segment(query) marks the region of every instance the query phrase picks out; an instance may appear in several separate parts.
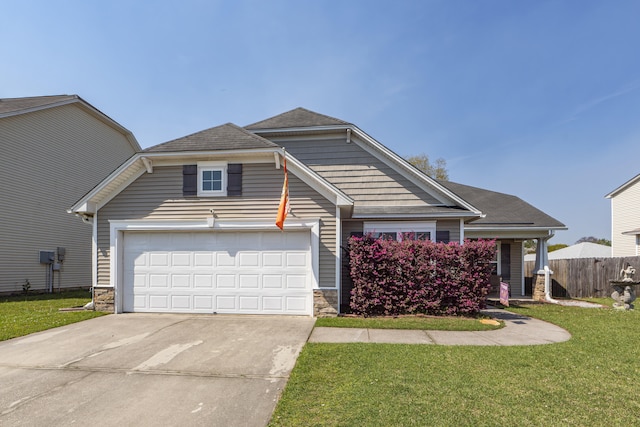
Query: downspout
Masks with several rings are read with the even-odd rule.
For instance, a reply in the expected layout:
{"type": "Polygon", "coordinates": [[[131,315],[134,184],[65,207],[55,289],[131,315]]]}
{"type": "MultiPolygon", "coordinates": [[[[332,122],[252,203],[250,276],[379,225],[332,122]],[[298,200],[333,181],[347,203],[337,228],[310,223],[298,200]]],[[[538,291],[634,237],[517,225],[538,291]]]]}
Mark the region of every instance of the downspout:
{"type": "Polygon", "coordinates": [[[545,298],[546,302],[557,304],[560,302],[552,298],[551,293],[551,289],[550,270],[547,264],[544,267],[545,290],[545,298]]]}

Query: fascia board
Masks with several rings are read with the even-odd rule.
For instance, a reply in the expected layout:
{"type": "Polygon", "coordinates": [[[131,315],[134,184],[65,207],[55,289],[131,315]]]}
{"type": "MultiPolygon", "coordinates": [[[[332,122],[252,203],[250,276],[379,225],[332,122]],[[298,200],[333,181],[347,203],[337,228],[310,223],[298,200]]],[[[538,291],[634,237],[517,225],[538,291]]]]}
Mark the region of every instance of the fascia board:
{"type": "MultiPolygon", "coordinates": [[[[392,167],[424,191],[437,197],[431,192],[429,187],[434,187],[435,190],[443,194],[451,200],[457,203],[462,207],[472,212],[477,216],[483,216],[482,212],[446,188],[430,177],[420,172],[411,165],[405,160],[392,151],[358,128],[354,126],[351,131],[359,138],[352,138],[352,143],[357,143],[359,139],[366,144],[360,145],[371,154],[388,165],[392,167]],[[388,163],[387,158],[393,160],[395,165],[388,163]],[[401,167],[400,171],[396,166],[396,165],[401,167]]],[[[441,200],[444,205],[446,205],[445,201],[441,200]]]]}
{"type": "MultiPolygon", "coordinates": [[[[308,185],[323,196],[334,203],[337,206],[342,207],[353,206],[354,202],[351,198],[309,168],[296,158],[286,153],[287,167],[291,171],[308,185]]],[[[285,154],[283,150],[281,154],[285,154]]]]}
{"type": "Polygon", "coordinates": [[[274,155],[271,153],[277,152],[281,153],[282,151],[280,147],[275,147],[271,148],[246,149],[240,150],[223,150],[201,151],[178,151],[160,152],[146,151],[138,153],[148,158],[169,159],[183,159],[187,160],[192,159],[201,159],[204,157],[242,156],[260,154],[269,154],[274,155]]]}
{"type": "Polygon", "coordinates": [[[605,196],[605,198],[609,198],[610,199],[626,189],[637,182],[640,181],[640,174],[639,174],[634,177],[605,196]]]}
{"type": "Polygon", "coordinates": [[[382,218],[386,219],[403,218],[430,218],[434,219],[453,218],[476,218],[479,216],[473,213],[472,213],[436,213],[432,214],[356,214],[352,216],[352,219],[367,219],[382,218]]]}
{"type": "Polygon", "coordinates": [[[70,104],[80,102],[80,98],[75,95],[74,94],[73,98],[65,100],[53,102],[48,104],[41,105],[27,108],[15,111],[0,114],[0,118],[10,117],[34,112],[39,111],[70,104]]]}

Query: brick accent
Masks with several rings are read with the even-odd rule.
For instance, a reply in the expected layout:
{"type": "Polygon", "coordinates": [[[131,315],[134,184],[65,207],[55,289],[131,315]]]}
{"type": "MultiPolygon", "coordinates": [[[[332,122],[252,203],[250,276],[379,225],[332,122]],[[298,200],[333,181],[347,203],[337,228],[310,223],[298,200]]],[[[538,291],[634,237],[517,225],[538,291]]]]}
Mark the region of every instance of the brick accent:
{"type": "Polygon", "coordinates": [[[338,290],[314,290],[314,317],[336,317],[338,313],[338,290]]]}
{"type": "Polygon", "coordinates": [[[534,280],[532,292],[532,299],[535,301],[545,302],[545,274],[534,274],[534,280]]]}
{"type": "Polygon", "coordinates": [[[115,297],[115,293],[113,288],[94,288],[94,309],[97,311],[101,311],[113,313],[115,308],[114,301],[115,297]]]}

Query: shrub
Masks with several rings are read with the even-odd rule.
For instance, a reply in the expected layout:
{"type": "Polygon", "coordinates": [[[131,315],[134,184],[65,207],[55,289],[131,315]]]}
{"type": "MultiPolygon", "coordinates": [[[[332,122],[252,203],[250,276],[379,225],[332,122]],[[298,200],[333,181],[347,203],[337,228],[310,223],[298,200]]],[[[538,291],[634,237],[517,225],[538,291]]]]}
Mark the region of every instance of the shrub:
{"type": "Polygon", "coordinates": [[[435,243],[430,241],[406,239],[402,241],[377,239],[369,235],[362,237],[351,237],[350,242],[350,270],[353,286],[351,293],[350,307],[354,313],[364,315],[394,315],[419,313],[437,315],[473,315],[486,306],[486,296],[490,288],[491,262],[495,254],[495,241],[490,240],[465,241],[463,245],[456,243],[435,243]]]}

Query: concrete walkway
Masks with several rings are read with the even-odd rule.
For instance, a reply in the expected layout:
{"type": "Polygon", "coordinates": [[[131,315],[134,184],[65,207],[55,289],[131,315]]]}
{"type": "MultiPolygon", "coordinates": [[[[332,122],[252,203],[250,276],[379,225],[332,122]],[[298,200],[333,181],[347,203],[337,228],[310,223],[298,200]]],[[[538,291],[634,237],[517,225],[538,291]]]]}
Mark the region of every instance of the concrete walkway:
{"type": "Polygon", "coordinates": [[[572,336],[566,330],[550,323],[499,309],[486,309],[481,312],[488,316],[504,321],[505,327],[497,330],[468,332],[464,331],[395,330],[387,329],[374,329],[315,327],[308,342],[339,343],[354,343],[358,342],[371,343],[418,344],[503,346],[552,344],[569,340],[572,336]]]}

